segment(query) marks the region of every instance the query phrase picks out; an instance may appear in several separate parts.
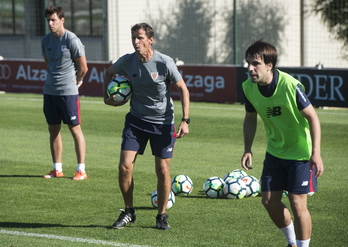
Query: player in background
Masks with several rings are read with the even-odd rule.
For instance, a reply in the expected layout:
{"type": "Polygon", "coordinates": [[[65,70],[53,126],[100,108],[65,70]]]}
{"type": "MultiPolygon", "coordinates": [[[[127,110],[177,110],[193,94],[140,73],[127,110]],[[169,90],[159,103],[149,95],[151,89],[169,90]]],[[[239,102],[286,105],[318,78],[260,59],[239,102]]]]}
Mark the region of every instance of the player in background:
{"type": "Polygon", "coordinates": [[[107,86],[115,74],[126,75],[130,78],[132,86],[132,97],[130,103],[130,111],[126,116],[122,138],[120,159],[118,169],[119,184],[125,206],[118,219],[114,222],[113,227],[119,229],[134,221],[136,216],[133,204],[133,194],[134,186],[133,175],[134,164],[138,154],[143,154],[148,141],[150,142],[152,153],[155,157],[155,169],[157,177],[158,211],[156,218],[156,227],[161,230],[171,229],[167,221],[168,217],[165,213],[168,199],[171,188],[170,165],[176,139],[184,136],[189,133],[189,106],[190,102],[188,89],[172,58],[152,49],[152,45],[154,41],[154,29],[146,23],[138,23],[131,28],[131,36],[134,53],[124,55],[108,68],[105,74],[103,87],[104,97],[104,103],[111,106],[119,106],[125,104],[125,101],[115,102],[107,93],[107,86]],[[174,123],[174,109],[173,102],[170,96],[170,86],[173,82],[181,96],[182,120],[176,134],[174,123]]]}
{"type": "Polygon", "coordinates": [[[276,68],[277,56],[277,49],[271,44],[258,40],[253,43],[246,51],[245,56],[248,66],[249,79],[243,82],[242,86],[245,97],[245,106],[246,112],[243,126],[244,140],[244,153],[241,160],[242,167],[247,170],[252,168],[252,145],[257,127],[257,114],[263,120],[268,140],[266,154],[261,178],[262,202],[274,224],[280,229],[287,239],[289,246],[305,247],[309,245],[312,229],[311,217],[307,207],[308,191],[316,191],[316,178],[321,176],[324,170],[323,164],[320,152],[321,132],[320,122],[316,113],[305,93],[303,85],[296,79],[276,68]],[[287,190],[292,211],[294,215],[293,223],[290,212],[285,205],[281,202],[283,190],[287,190]]]}
{"type": "Polygon", "coordinates": [[[83,84],[83,78],[86,74],[88,70],[85,53],[85,48],[78,37],[64,27],[65,18],[63,8],[56,6],[50,6],[45,9],[45,15],[50,31],[51,32],[41,39],[42,54],[48,69],[43,91],[44,97],[44,104],[43,108],[47,123],[50,136],[50,146],[53,163],[53,170],[43,178],[63,177],[62,164],[62,155],[63,147],[61,135],[61,122],[67,125],[73,137],[74,141],[77,160],[77,170],[73,178],[75,180],[82,180],[88,178],[85,169],[85,163],[86,145],[84,136],[80,125],[81,121],[80,114],[80,102],[78,88],[83,84]]]}

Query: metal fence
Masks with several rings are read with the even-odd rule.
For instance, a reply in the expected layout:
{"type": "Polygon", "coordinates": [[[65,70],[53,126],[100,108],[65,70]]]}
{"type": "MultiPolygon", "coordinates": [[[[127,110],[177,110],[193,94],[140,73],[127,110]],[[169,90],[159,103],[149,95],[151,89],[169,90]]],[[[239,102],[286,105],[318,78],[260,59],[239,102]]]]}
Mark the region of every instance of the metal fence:
{"type": "MultiPolygon", "coordinates": [[[[186,64],[225,65],[243,65],[244,50],[254,41],[261,38],[275,45],[279,51],[279,66],[294,67],[312,67],[321,63],[324,67],[341,68],[348,68],[348,60],[344,42],[337,39],[335,34],[330,32],[321,16],[312,11],[315,0],[165,0],[58,0],[0,0],[0,55],[7,59],[41,59],[40,40],[47,32],[47,24],[43,15],[44,7],[50,5],[58,5],[63,7],[65,11],[65,27],[78,35],[86,47],[87,59],[91,61],[108,61],[132,51],[130,35],[130,27],[137,22],[149,22],[155,29],[155,39],[154,48],[176,59],[182,60],[186,64]]],[[[344,7],[346,2],[337,0],[336,3],[344,7]]]]}

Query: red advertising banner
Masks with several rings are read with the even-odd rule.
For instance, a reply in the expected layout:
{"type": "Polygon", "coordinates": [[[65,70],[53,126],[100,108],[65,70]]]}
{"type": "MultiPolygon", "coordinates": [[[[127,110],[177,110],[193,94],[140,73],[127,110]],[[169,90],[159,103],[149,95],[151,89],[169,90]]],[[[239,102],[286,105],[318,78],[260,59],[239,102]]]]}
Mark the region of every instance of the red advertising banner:
{"type": "MultiPolygon", "coordinates": [[[[179,66],[179,70],[183,77],[190,92],[191,101],[217,102],[224,103],[228,102],[230,103],[236,101],[236,68],[229,66],[179,66]]],[[[173,99],[179,99],[179,95],[176,89],[175,90],[173,86],[172,91],[172,95],[173,99]]]]}
{"type": "Polygon", "coordinates": [[[0,62],[0,90],[8,92],[23,92],[38,93],[42,93],[43,89],[44,82],[46,78],[46,67],[44,62],[26,61],[10,61],[4,60],[0,62]]]}
{"type": "Polygon", "coordinates": [[[103,96],[103,85],[104,74],[107,69],[111,66],[111,63],[92,63],[88,62],[88,66],[89,70],[84,78],[84,82],[79,91],[80,95],[91,96],[103,96]]]}
{"type": "MultiPolygon", "coordinates": [[[[191,94],[191,101],[219,102],[223,103],[228,102],[235,102],[237,98],[236,95],[236,68],[229,66],[179,66],[179,70],[183,77],[191,94]]],[[[8,60],[0,61],[0,91],[13,92],[38,93],[42,94],[44,82],[46,79],[46,64],[42,61],[8,60]]],[[[105,71],[112,64],[108,63],[96,63],[88,62],[88,72],[84,79],[84,83],[80,90],[80,95],[93,96],[102,96],[102,84],[105,71]]],[[[178,91],[173,86],[172,91],[172,95],[173,99],[179,99],[178,91]]]]}
{"type": "MultiPolygon", "coordinates": [[[[44,84],[47,74],[47,67],[43,61],[20,61],[4,60],[0,62],[0,91],[13,92],[38,93],[42,94],[44,84]]],[[[110,65],[109,63],[88,63],[89,70],[84,79],[84,83],[80,90],[80,95],[97,96],[102,96],[102,84],[105,71],[110,65]]]]}
{"type": "MultiPolygon", "coordinates": [[[[241,87],[241,83],[248,78],[247,70],[241,67],[225,66],[195,66],[186,65],[178,67],[183,77],[190,92],[191,101],[213,102],[224,103],[243,102],[241,87]]],[[[348,107],[347,93],[348,91],[348,75],[347,70],[337,69],[329,69],[319,70],[304,68],[280,68],[289,73],[304,84],[306,89],[306,93],[314,106],[331,106],[348,107]]],[[[37,93],[42,94],[47,72],[45,63],[41,61],[11,60],[0,60],[0,91],[11,92],[37,93]]],[[[102,84],[105,71],[112,64],[104,63],[88,62],[88,72],[84,79],[84,83],[80,90],[80,95],[101,97],[103,95],[102,90],[102,84]]],[[[179,94],[173,84],[171,90],[173,99],[178,100],[179,94]]]]}

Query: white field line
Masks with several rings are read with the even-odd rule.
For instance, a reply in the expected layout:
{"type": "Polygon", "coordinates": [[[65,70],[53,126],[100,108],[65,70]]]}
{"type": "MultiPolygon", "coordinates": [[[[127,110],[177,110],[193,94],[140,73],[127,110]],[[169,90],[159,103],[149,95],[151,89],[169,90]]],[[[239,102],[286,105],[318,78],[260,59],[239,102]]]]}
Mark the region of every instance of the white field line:
{"type": "MultiPolygon", "coordinates": [[[[240,111],[244,111],[244,107],[238,108],[217,107],[201,106],[192,106],[191,104],[190,108],[193,109],[208,109],[223,110],[240,111]]],[[[344,112],[339,112],[342,110],[336,110],[326,109],[322,109],[325,111],[316,112],[319,114],[329,115],[333,115],[348,116],[348,113],[344,112]],[[330,112],[328,111],[331,110],[330,112]]],[[[85,101],[84,102],[83,97],[81,97],[81,102],[84,103],[103,104],[104,104],[102,100],[98,101],[85,101]]],[[[18,98],[12,97],[0,97],[0,99],[14,100],[18,100],[18,98]]],[[[28,98],[24,100],[33,101],[43,101],[43,99],[37,99],[31,98],[33,99],[28,98]]],[[[176,104],[175,107],[181,107],[180,105],[176,104]]]]}
{"type": "Polygon", "coordinates": [[[76,238],[63,236],[46,234],[29,233],[17,231],[0,230],[0,234],[15,235],[20,236],[33,237],[37,237],[49,239],[64,240],[64,241],[75,242],[87,243],[91,244],[104,245],[114,246],[121,247],[146,247],[148,246],[138,245],[126,244],[114,242],[100,240],[90,239],[76,238]]]}

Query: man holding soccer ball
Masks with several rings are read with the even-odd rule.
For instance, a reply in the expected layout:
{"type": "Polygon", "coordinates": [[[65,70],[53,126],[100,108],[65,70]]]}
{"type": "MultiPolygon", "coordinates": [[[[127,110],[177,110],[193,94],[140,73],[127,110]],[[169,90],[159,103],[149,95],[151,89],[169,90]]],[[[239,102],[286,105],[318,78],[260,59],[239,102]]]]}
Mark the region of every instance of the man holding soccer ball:
{"type": "Polygon", "coordinates": [[[155,157],[155,168],[157,177],[158,211],[156,218],[156,227],[161,230],[171,229],[167,221],[168,217],[165,213],[169,195],[171,188],[170,165],[176,138],[184,137],[189,131],[188,125],[190,121],[189,116],[189,92],[184,81],[173,60],[169,57],[151,48],[154,41],[154,29],[146,23],[138,23],[131,28],[132,45],[136,49],[134,53],[124,55],[108,68],[105,74],[103,86],[104,96],[104,103],[111,106],[122,106],[126,101],[114,101],[113,96],[109,97],[107,91],[108,84],[116,74],[129,76],[132,87],[132,95],[130,103],[130,111],[126,116],[122,137],[120,160],[118,169],[119,173],[118,177],[120,189],[122,193],[125,206],[118,219],[114,222],[113,227],[118,229],[123,228],[128,224],[135,221],[136,216],[133,204],[133,193],[134,185],[132,173],[137,155],[143,153],[149,140],[152,152],[155,157]],[[180,94],[183,118],[177,132],[175,132],[173,102],[170,96],[170,83],[174,83],[180,94]]]}
{"type": "Polygon", "coordinates": [[[244,153],[241,160],[242,167],[247,170],[252,168],[252,153],[251,149],[257,127],[257,114],[259,114],[264,123],[268,140],[265,160],[261,178],[262,202],[274,224],[279,228],[287,239],[289,246],[305,247],[309,245],[312,229],[312,223],[310,214],[307,208],[307,202],[308,192],[316,190],[316,178],[322,175],[324,168],[320,152],[321,129],[318,117],[304,91],[303,86],[300,82],[291,76],[275,68],[278,54],[274,46],[261,40],[257,40],[246,51],[245,56],[248,66],[249,79],[243,82],[243,90],[245,97],[245,107],[246,111],[243,128],[244,138],[244,153]],[[290,212],[281,201],[283,190],[287,190],[292,211],[294,215],[294,223],[292,222],[290,212]]]}

